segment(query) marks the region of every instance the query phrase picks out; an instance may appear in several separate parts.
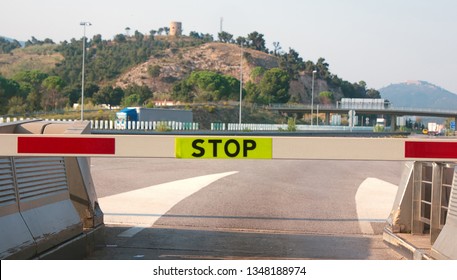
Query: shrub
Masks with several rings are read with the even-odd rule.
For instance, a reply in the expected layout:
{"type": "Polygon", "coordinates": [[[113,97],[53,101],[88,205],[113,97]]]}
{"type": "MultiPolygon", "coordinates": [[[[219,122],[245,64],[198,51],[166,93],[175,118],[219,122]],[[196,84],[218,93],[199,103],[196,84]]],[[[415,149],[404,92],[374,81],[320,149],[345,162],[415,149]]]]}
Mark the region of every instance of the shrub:
{"type": "Polygon", "coordinates": [[[296,122],[294,118],[289,118],[288,121],[288,125],[287,130],[293,132],[297,130],[296,127],[296,122]]]}
{"type": "Polygon", "coordinates": [[[373,132],[384,132],[385,128],[383,125],[377,125],[373,127],[373,132]]]}
{"type": "Polygon", "coordinates": [[[167,132],[171,131],[171,129],[167,124],[166,122],[161,122],[157,124],[156,130],[160,132],[167,132]]]}
{"type": "Polygon", "coordinates": [[[149,65],[147,70],[149,75],[154,78],[159,76],[161,72],[161,67],[158,65],[149,65]]]}

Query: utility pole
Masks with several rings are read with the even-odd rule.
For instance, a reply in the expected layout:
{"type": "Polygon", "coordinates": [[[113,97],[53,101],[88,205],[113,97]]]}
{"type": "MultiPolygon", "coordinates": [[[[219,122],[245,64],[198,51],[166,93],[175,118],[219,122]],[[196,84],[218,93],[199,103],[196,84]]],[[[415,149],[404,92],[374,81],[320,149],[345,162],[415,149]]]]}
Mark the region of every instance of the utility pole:
{"type": "Polygon", "coordinates": [[[312,75],[312,88],[311,105],[311,126],[313,126],[313,120],[314,108],[313,110],[314,106],[314,83],[315,75],[317,71],[315,70],[313,70],[312,75]]]}
{"type": "Polygon", "coordinates": [[[239,124],[241,128],[242,116],[242,97],[243,79],[243,70],[242,66],[243,58],[243,52],[242,43],[240,43],[240,90],[239,107],[239,124]]]}
{"type": "Polygon", "coordinates": [[[83,121],[84,115],[84,96],[85,78],[85,55],[86,43],[85,45],[86,39],[86,26],[90,26],[93,25],[89,22],[80,22],[80,25],[83,26],[83,46],[82,65],[82,76],[81,95],[81,121],[83,121]]]}

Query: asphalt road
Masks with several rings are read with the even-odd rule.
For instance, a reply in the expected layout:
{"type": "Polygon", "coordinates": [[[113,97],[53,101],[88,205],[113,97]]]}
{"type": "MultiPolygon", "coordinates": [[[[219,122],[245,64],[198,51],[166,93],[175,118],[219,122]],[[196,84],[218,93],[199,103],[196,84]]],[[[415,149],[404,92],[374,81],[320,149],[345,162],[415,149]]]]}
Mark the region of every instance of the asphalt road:
{"type": "Polygon", "coordinates": [[[325,259],[350,260],[377,259],[388,260],[402,258],[382,241],[382,229],[391,207],[403,167],[402,162],[315,161],[295,160],[195,160],[161,159],[114,159],[92,158],[92,174],[107,226],[105,239],[97,244],[97,249],[89,259],[302,259],[325,259]]]}

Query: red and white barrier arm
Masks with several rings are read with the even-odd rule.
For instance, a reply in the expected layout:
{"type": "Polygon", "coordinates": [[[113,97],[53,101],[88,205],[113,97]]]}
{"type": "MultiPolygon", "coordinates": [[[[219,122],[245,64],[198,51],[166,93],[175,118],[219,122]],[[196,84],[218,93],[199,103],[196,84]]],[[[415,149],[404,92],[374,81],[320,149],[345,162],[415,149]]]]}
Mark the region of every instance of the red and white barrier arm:
{"type": "Polygon", "coordinates": [[[443,139],[379,138],[317,137],[269,137],[193,136],[118,135],[35,135],[13,134],[0,134],[0,156],[74,156],[107,157],[179,158],[200,159],[204,158],[249,159],[303,159],[366,160],[395,161],[413,160],[420,161],[443,161],[452,162],[457,161],[457,139],[443,139]]]}

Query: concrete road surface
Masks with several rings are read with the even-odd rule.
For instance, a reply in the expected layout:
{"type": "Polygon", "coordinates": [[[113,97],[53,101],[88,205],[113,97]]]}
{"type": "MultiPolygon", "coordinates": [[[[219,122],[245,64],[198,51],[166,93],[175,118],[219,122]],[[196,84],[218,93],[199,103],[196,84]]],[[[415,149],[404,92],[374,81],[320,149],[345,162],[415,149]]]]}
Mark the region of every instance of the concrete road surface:
{"type": "Polygon", "coordinates": [[[107,226],[105,239],[97,244],[97,249],[89,259],[344,259],[401,259],[400,255],[390,249],[383,243],[381,232],[392,205],[403,166],[402,162],[315,161],[293,160],[188,160],[166,159],[114,159],[92,158],[92,174],[107,226]]]}

